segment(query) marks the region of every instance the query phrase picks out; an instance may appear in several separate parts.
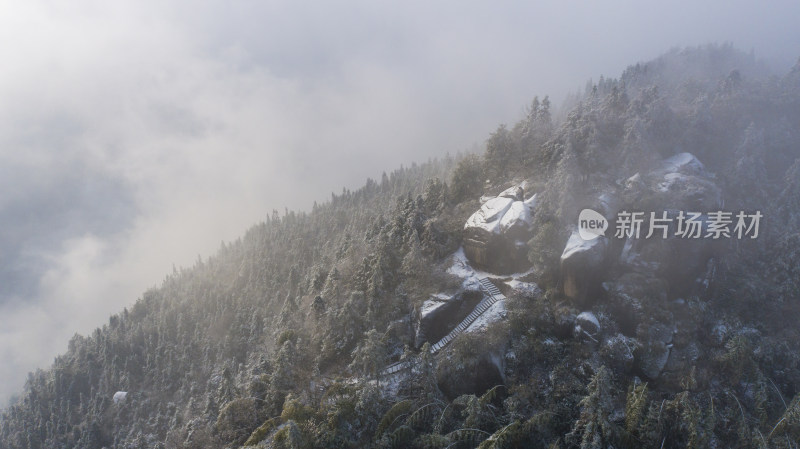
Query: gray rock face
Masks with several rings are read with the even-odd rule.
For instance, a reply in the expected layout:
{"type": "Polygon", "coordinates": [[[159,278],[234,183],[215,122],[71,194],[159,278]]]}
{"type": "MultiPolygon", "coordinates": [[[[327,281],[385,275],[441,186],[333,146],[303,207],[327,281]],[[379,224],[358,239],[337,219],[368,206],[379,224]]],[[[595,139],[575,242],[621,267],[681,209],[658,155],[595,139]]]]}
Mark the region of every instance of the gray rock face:
{"type": "Polygon", "coordinates": [[[581,334],[585,331],[589,336],[594,337],[600,333],[601,328],[600,323],[596,316],[592,312],[584,311],[579,314],[576,318],[576,334],[581,334]]]}
{"type": "MultiPolygon", "coordinates": [[[[601,236],[592,240],[584,240],[577,229],[573,229],[560,258],[560,266],[562,279],[563,293],[578,305],[584,307],[592,304],[600,289],[600,283],[604,277],[608,259],[609,246],[608,232],[613,233],[613,229],[607,230],[606,236],[601,236]]],[[[619,198],[613,189],[609,189],[598,195],[589,208],[601,215],[612,224],[619,207],[619,198]]]]}
{"type": "Polygon", "coordinates": [[[524,200],[524,190],[522,186],[515,186],[484,202],[480,209],[470,216],[465,224],[464,231],[463,246],[465,254],[473,266],[498,274],[510,273],[527,267],[527,242],[531,235],[532,218],[536,200],[536,195],[524,200]]]}
{"type": "Polygon", "coordinates": [[[636,339],[621,334],[617,334],[605,340],[600,349],[600,354],[609,367],[619,372],[628,373],[633,369],[635,357],[634,354],[640,345],[636,339]]]}
{"type": "Polygon", "coordinates": [[[534,283],[520,281],[516,280],[512,280],[505,283],[511,288],[512,293],[520,296],[527,299],[533,299],[542,295],[543,293],[542,289],[534,283]]]}
{"type": "Polygon", "coordinates": [[[698,288],[706,288],[714,271],[713,258],[715,251],[713,240],[702,238],[682,238],[676,235],[679,214],[685,220],[689,212],[699,213],[699,233],[704,237],[708,230],[708,213],[719,209],[721,205],[720,189],[715,185],[715,178],[696,157],[688,153],[681,153],[665,160],[650,171],[639,173],[618,184],[618,188],[610,187],[599,195],[591,208],[614,222],[621,207],[632,212],[645,212],[638,237],[617,238],[613,224],[604,237],[584,241],[577,230],[573,231],[561,255],[561,277],[563,292],[573,306],[583,309],[591,308],[602,298],[602,312],[614,323],[605,330],[588,317],[595,315],[585,312],[576,317],[576,333],[593,335],[594,328],[599,335],[601,357],[608,363],[626,372],[634,370],[651,380],[661,377],[670,362],[679,369],[692,362],[696,352],[686,347],[697,324],[689,317],[676,318],[675,314],[688,313],[686,302],[670,304],[668,298],[699,297],[698,288]],[[672,222],[665,235],[656,228],[656,234],[648,237],[650,212],[657,218],[671,218],[672,222]],[[672,324],[677,318],[683,323],[677,338],[678,329],[672,324]],[[602,332],[616,332],[620,334],[604,338],[602,332]],[[671,355],[675,344],[679,345],[677,354],[671,355]],[[658,319],[652,312],[658,311],[658,319]]]}
{"type": "Polygon", "coordinates": [[[603,276],[607,249],[607,240],[603,237],[587,241],[582,239],[577,230],[574,230],[570,237],[560,259],[564,294],[580,306],[590,305],[603,276]]]}
{"type": "Polygon", "coordinates": [[[443,298],[432,299],[425,302],[414,325],[415,333],[415,346],[420,347],[426,342],[435,343],[443,337],[457,324],[472,311],[484,295],[478,291],[464,290],[447,299],[443,298]]]}
{"type": "Polygon", "coordinates": [[[688,372],[691,366],[695,365],[700,356],[700,350],[697,343],[693,342],[683,348],[672,348],[668,361],[664,368],[664,373],[683,373],[688,372]]]}
{"type": "Polygon", "coordinates": [[[656,184],[654,190],[665,195],[665,200],[673,203],[672,207],[681,207],[693,210],[706,211],[719,207],[721,200],[720,190],[714,182],[714,175],[706,170],[703,164],[693,155],[689,153],[680,153],[665,160],[660,167],[650,173],[656,184]]]}
{"type": "MultiPolygon", "coordinates": [[[[632,239],[627,239],[619,258],[620,265],[629,270],[664,279],[669,283],[671,298],[698,292],[707,288],[706,278],[713,267],[708,266],[715,253],[716,242],[706,239],[683,239],[670,234],[670,238],[632,239]]],[[[701,217],[705,225],[708,221],[707,217],[701,217]]]]}
{"type": "Polygon", "coordinates": [[[702,163],[693,155],[689,153],[680,153],[664,160],[661,164],[645,174],[637,173],[627,179],[624,183],[623,195],[628,202],[635,202],[644,197],[648,197],[653,201],[663,205],[667,208],[706,211],[719,207],[721,200],[720,188],[716,187],[714,174],[707,171],[702,163]]]}
{"type": "Polygon", "coordinates": [[[482,355],[470,366],[465,369],[445,365],[440,371],[438,377],[438,386],[445,396],[452,399],[465,394],[473,394],[480,396],[494,386],[505,384],[505,358],[502,353],[489,352],[482,355]]]}
{"type": "Polygon", "coordinates": [[[636,366],[648,379],[658,379],[667,364],[670,357],[674,332],[674,327],[660,323],[653,323],[646,327],[642,326],[640,330],[642,346],[636,353],[636,366]]]}
{"type": "Polygon", "coordinates": [[[646,223],[639,238],[626,238],[617,262],[627,270],[636,271],[668,280],[671,296],[683,295],[697,289],[695,279],[704,277],[708,263],[715,252],[715,241],[711,239],[678,237],[678,218],[681,214],[685,219],[689,217],[689,212],[699,213],[699,233],[703,236],[707,233],[709,220],[707,213],[721,208],[721,193],[715,182],[715,176],[706,170],[702,163],[689,153],[681,153],[663,161],[661,165],[643,176],[638,174],[626,180],[623,195],[629,204],[644,202],[658,209],[645,211],[647,221],[651,212],[655,212],[657,218],[663,218],[662,213],[666,212],[671,222],[665,239],[662,231],[657,230],[651,238],[644,238],[648,231],[646,223]]]}
{"type": "Polygon", "coordinates": [[[667,363],[670,354],[670,350],[664,342],[654,341],[646,345],[639,352],[636,359],[637,366],[641,371],[643,375],[652,380],[657,379],[660,375],[667,363]]]}

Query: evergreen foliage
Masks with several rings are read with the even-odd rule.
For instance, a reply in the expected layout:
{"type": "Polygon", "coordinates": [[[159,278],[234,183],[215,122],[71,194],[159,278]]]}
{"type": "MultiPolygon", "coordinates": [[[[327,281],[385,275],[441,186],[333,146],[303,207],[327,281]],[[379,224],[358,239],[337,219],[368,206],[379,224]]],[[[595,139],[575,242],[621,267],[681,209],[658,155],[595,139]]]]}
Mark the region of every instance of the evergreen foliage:
{"type": "MultiPolygon", "coordinates": [[[[50,368],[30,374],[23,393],[0,414],[0,441],[4,448],[317,448],[702,448],[706,447],[793,448],[800,446],[800,358],[794,344],[800,337],[796,322],[800,309],[798,273],[800,174],[800,88],[796,72],[770,79],[751,57],[726,45],[674,50],[653,61],[629,67],[619,79],[601,78],[560,112],[547,99],[535,99],[518,125],[500,127],[488,138],[485,154],[460,155],[396,170],[354,191],[346,190],[308,212],[272,213],[234,242],[224,243],[213,257],[176,271],[89,336],[76,335],[50,368]],[[628,313],[651,318],[670,316],[682,325],[686,360],[670,359],[665,377],[641,382],[642,373],[609,365],[596,345],[572,335],[576,311],[558,292],[558,259],[576,212],[606,184],[622,182],[644,166],[681,151],[692,152],[719,176],[718,183],[738,208],[764,208],[764,239],[727,248],[708,296],[680,298],[684,307],[661,299],[665,286],[626,304],[628,313]],[[446,273],[447,257],[458,249],[465,219],[478,208],[481,194],[496,194],[519,180],[527,180],[538,199],[529,257],[535,268],[532,279],[548,290],[545,294],[508,293],[506,321],[477,334],[462,335],[441,353],[433,355],[428,343],[415,350],[413,322],[423,301],[434,293],[453,290],[461,284],[446,273]],[[467,378],[491,363],[505,383],[463,393],[467,378]],[[382,367],[401,358],[406,365],[405,381],[382,376],[382,367]],[[128,391],[126,402],[113,403],[116,391],[128,391]]],[[[597,313],[608,332],[648,335],[652,321],[643,320],[636,330],[613,323],[613,297],[597,313]]]]}

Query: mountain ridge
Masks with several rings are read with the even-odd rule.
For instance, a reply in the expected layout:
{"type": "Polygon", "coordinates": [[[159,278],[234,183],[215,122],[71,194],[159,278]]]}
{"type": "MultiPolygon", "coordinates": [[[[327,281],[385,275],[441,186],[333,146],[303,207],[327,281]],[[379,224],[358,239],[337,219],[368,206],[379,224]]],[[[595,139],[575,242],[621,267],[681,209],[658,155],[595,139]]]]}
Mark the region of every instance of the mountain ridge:
{"type": "MultiPolygon", "coordinates": [[[[502,125],[488,138],[484,154],[444,158],[398,170],[353,192],[346,191],[306,213],[276,213],[192,268],[177,270],[90,336],[75,336],[50,369],[30,374],[23,396],[1,414],[0,438],[8,448],[69,447],[268,447],[442,447],[457,443],[467,447],[631,447],[662,443],[662,447],[710,447],[740,442],[745,447],[784,447],[777,436],[798,440],[800,357],[787,346],[798,334],[789,326],[798,311],[797,250],[800,154],[800,79],[793,70],[780,78],[766,75],[754,58],[726,45],[674,50],[649,63],[630,66],[619,79],[600,79],[561,119],[545,100],[534,99],[524,119],[509,128],[502,125]],[[716,175],[714,181],[726,194],[727,206],[743,210],[761,208],[774,225],[764,227],[761,239],[725,249],[711,296],[681,298],[686,306],[663,306],[664,287],[630,276],[615,282],[647,312],[638,330],[609,332],[601,347],[572,332],[579,312],[595,306],[599,327],[624,329],[619,298],[608,292],[587,307],[564,294],[559,259],[578,211],[605,189],[681,151],[692,153],[716,175]],[[498,194],[524,179],[538,195],[527,256],[544,294],[510,294],[507,319],[479,334],[461,335],[438,360],[415,344],[414,321],[422,302],[436,292],[460,289],[461,281],[447,271],[447,258],[459,248],[466,219],[479,208],[481,194],[498,194]],[[672,379],[660,379],[635,366],[654,354],[659,314],[679,314],[690,329],[677,336],[708,359],[681,360],[672,379]],[[411,365],[411,378],[371,380],[391,361],[402,359],[411,365]],[[497,365],[504,388],[488,386],[497,365]],[[380,382],[395,382],[398,396],[387,395],[380,382]],[[117,391],[129,392],[126,401],[113,400],[117,391]]],[[[658,197],[622,198],[638,205],[661,206],[658,197]]]]}

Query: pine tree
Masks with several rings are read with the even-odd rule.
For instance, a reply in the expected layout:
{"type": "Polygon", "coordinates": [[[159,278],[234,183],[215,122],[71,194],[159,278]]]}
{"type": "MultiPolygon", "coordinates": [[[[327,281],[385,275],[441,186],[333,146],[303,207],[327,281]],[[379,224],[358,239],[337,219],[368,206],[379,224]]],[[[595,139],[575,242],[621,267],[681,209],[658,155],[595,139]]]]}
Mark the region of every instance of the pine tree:
{"type": "Polygon", "coordinates": [[[610,420],[610,416],[613,410],[613,398],[614,394],[611,374],[605,366],[601,366],[596,372],[588,386],[588,393],[579,403],[581,410],[579,419],[574,423],[572,431],[567,435],[567,439],[579,445],[580,449],[605,449],[619,438],[619,431],[610,420]]]}
{"type": "Polygon", "coordinates": [[[450,184],[451,188],[451,199],[455,205],[469,199],[477,199],[483,188],[485,178],[484,173],[484,164],[480,157],[471,154],[464,157],[458,164],[453,172],[450,184]]]}
{"type": "Polygon", "coordinates": [[[376,378],[380,383],[380,371],[387,365],[388,356],[383,338],[374,328],[365,333],[361,342],[356,349],[352,352],[353,359],[350,365],[350,369],[358,373],[362,376],[371,376],[376,378]]]}
{"type": "Polygon", "coordinates": [[[500,125],[494,133],[493,132],[487,141],[485,153],[486,169],[486,176],[492,180],[496,180],[504,174],[512,163],[519,163],[519,155],[511,136],[505,125],[500,125]]]}

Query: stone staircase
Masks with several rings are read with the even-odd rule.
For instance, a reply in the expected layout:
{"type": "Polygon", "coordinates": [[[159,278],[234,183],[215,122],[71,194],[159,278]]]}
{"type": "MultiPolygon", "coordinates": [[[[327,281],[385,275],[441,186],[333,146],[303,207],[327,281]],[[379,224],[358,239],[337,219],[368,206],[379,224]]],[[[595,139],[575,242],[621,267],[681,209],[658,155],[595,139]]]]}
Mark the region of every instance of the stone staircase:
{"type": "Polygon", "coordinates": [[[406,368],[406,363],[403,361],[398,361],[387,366],[380,374],[384,376],[393,374],[398,372],[406,368]]]}
{"type": "Polygon", "coordinates": [[[498,301],[506,298],[494,284],[487,278],[483,278],[479,281],[482,289],[487,294],[484,298],[467,317],[462,320],[455,328],[438,342],[431,347],[432,353],[436,353],[452,341],[457,336],[464,332],[473,322],[490,308],[494,304],[498,301]]]}
{"type": "MultiPolygon", "coordinates": [[[[482,301],[478,304],[470,314],[466,317],[449,333],[431,347],[431,352],[435,354],[443,348],[459,335],[462,333],[495,303],[506,298],[494,284],[487,278],[483,278],[479,280],[481,288],[486,294],[482,301]]],[[[383,375],[388,375],[396,373],[406,368],[406,364],[403,360],[389,365],[380,373],[383,375]]]]}

